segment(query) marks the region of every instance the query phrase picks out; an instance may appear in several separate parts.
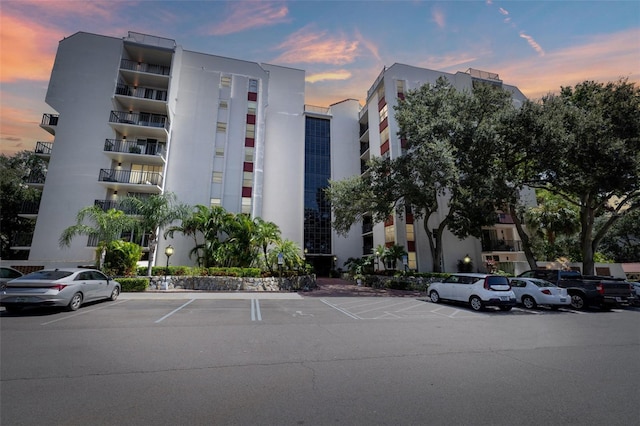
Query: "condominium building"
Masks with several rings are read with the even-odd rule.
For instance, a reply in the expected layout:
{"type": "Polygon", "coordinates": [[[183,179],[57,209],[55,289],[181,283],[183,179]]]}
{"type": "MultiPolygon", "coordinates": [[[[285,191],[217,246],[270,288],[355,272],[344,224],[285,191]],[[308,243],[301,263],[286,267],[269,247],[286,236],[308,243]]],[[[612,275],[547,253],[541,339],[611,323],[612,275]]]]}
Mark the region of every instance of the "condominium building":
{"type": "MultiPolygon", "coordinates": [[[[284,237],[297,243],[320,274],[343,265],[348,258],[366,255],[378,244],[400,244],[408,250],[407,266],[424,272],[432,269],[428,244],[424,243],[423,232],[410,218],[394,218],[380,225],[366,221],[353,227],[348,236],[339,236],[331,229],[331,209],[322,192],[329,179],[338,180],[364,172],[365,161],[372,156],[400,156],[402,148],[392,110],[405,91],[445,76],[458,88],[470,88],[478,80],[502,86],[512,92],[515,103],[525,98],[516,87],[504,85],[497,75],[472,71],[451,74],[397,64],[383,70],[366,95],[364,108],[357,99],[341,100],[327,107],[305,105],[305,71],[184,50],[174,40],[131,32],[123,39],[81,32],[60,41],[45,100],[57,113],[44,115],[40,126],[54,136],[54,142],[38,142],[35,152],[48,160],[46,179],[34,179],[30,184],[43,189],[38,209],[23,214],[36,220],[34,235],[15,242],[13,248],[29,251],[28,264],[42,266],[75,266],[93,263],[96,241],[78,236],[67,249],[59,247],[59,237],[64,229],[75,224],[77,212],[87,206],[115,207],[122,197],[172,192],[182,202],[190,205],[223,206],[228,212],[245,213],[278,224],[284,237]]],[[[463,241],[446,233],[444,270],[454,270],[457,259],[469,253],[479,263],[481,256],[497,256],[501,260],[517,260],[517,246],[505,247],[507,255],[496,254],[472,237],[463,241]]],[[[188,255],[193,241],[176,234],[172,240],[160,239],[157,254],[170,244],[174,247],[173,264],[194,264],[188,255]]],[[[487,230],[487,243],[498,240],[515,242],[518,236],[507,223],[487,230]]],[[[128,237],[145,247],[144,235],[128,237]]],[[[161,255],[154,263],[162,265],[165,259],[161,255]]]]}

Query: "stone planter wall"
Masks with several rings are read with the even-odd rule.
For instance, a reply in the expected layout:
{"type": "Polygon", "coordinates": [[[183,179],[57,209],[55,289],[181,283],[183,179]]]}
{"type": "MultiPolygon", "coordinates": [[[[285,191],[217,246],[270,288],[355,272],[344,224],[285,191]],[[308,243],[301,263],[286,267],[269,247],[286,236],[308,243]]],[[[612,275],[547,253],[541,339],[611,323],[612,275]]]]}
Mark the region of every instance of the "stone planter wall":
{"type": "Polygon", "coordinates": [[[279,278],[275,277],[258,278],[244,277],[206,276],[167,276],[167,283],[165,288],[164,277],[152,277],[149,286],[148,290],[168,290],[179,289],[183,290],[224,291],[274,292],[301,291],[308,291],[317,287],[315,274],[305,276],[279,278]]]}

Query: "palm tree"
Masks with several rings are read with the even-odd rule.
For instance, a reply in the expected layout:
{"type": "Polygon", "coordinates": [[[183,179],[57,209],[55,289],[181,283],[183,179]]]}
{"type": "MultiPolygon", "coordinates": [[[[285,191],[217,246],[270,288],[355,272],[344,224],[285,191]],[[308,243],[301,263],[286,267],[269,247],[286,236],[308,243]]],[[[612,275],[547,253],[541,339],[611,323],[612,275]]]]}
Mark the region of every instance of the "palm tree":
{"type": "Polygon", "coordinates": [[[397,261],[402,259],[407,253],[402,245],[395,245],[388,248],[387,253],[384,260],[388,262],[392,265],[392,269],[396,269],[397,261]]]}
{"type": "Polygon", "coordinates": [[[119,210],[114,209],[110,209],[105,212],[101,207],[93,205],[83,208],[77,213],[76,224],[65,229],[59,239],[59,243],[60,247],[66,247],[70,246],[72,239],[79,235],[85,235],[96,239],[98,243],[98,247],[96,251],[96,262],[101,270],[103,265],[107,247],[111,242],[120,239],[122,233],[132,229],[136,226],[136,222],[134,218],[119,210]],[[93,226],[84,223],[85,219],[94,222],[93,226]]]}
{"type": "Polygon", "coordinates": [[[283,261],[283,268],[289,270],[304,267],[305,261],[301,255],[301,250],[294,241],[286,239],[277,241],[275,245],[268,253],[268,263],[273,264],[277,264],[278,255],[282,253],[283,261]]]}
{"type": "Polygon", "coordinates": [[[236,214],[231,216],[224,226],[222,230],[227,234],[227,238],[219,249],[219,254],[225,266],[245,267],[249,267],[256,258],[256,247],[253,243],[255,225],[248,215],[244,214],[236,214]]]}
{"type": "Polygon", "coordinates": [[[149,235],[149,257],[147,274],[151,275],[153,262],[157,246],[157,242],[160,229],[185,216],[188,212],[188,207],[178,202],[175,194],[168,192],[163,194],[154,194],[148,197],[141,198],[135,197],[127,197],[121,201],[121,208],[126,209],[130,208],[134,213],[138,221],[138,227],[142,233],[149,235]]]}
{"type": "Polygon", "coordinates": [[[382,244],[380,244],[375,248],[373,253],[376,259],[376,268],[378,265],[377,266],[378,259],[382,259],[383,261],[383,265],[385,272],[387,268],[387,265],[385,259],[388,254],[388,250],[386,246],[382,244]]]}
{"type": "Polygon", "coordinates": [[[265,264],[270,272],[273,272],[272,266],[267,257],[269,245],[279,242],[281,238],[281,232],[278,226],[274,223],[265,221],[262,218],[258,217],[254,219],[255,226],[254,230],[253,243],[259,246],[262,250],[265,264]]]}

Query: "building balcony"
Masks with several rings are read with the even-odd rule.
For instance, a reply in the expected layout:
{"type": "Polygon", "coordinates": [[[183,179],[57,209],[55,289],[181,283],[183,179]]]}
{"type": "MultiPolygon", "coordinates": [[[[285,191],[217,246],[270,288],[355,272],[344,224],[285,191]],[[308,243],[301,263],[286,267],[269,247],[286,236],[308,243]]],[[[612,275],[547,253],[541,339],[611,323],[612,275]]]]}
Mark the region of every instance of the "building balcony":
{"type": "Polygon", "coordinates": [[[49,159],[52,151],[53,142],[47,142],[37,141],[34,153],[39,157],[43,158],[44,159],[49,159]]]}
{"type": "Polygon", "coordinates": [[[101,169],[98,180],[108,188],[118,191],[148,193],[158,194],[162,192],[163,178],[162,173],[133,170],[111,169],[101,169]]]}
{"type": "Polygon", "coordinates": [[[167,90],[119,83],[116,87],[115,96],[122,108],[131,111],[136,110],[159,114],[163,115],[167,113],[167,90]]]}
{"type": "Polygon", "coordinates": [[[33,233],[15,233],[12,237],[10,248],[13,250],[30,250],[32,243],[33,237],[33,233]]]}
{"type": "Polygon", "coordinates": [[[112,127],[120,133],[132,138],[139,137],[149,137],[164,140],[168,138],[169,121],[167,116],[163,114],[157,114],[146,112],[111,111],[109,122],[112,127]]]}
{"type": "MultiPolygon", "coordinates": [[[[363,155],[369,151],[369,143],[360,143],[360,151],[361,159],[363,155]]],[[[368,155],[367,158],[368,160],[368,155]]]]}
{"type": "Polygon", "coordinates": [[[57,114],[51,114],[45,113],[43,115],[40,127],[45,130],[49,133],[53,135],[55,135],[55,130],[58,123],[59,115],[57,114]]]}
{"type": "Polygon", "coordinates": [[[164,165],[166,156],[165,143],[156,141],[152,142],[135,140],[117,139],[105,139],[104,150],[105,154],[115,161],[120,163],[127,162],[133,162],[139,164],[143,164],[164,165]]]}
{"type": "Polygon", "coordinates": [[[38,189],[42,189],[44,186],[46,178],[46,174],[42,173],[31,173],[26,179],[25,183],[30,187],[38,189]]]}
{"type": "Polygon", "coordinates": [[[371,223],[364,223],[362,226],[362,234],[368,234],[373,232],[373,224],[371,223]]]}
{"type": "Polygon", "coordinates": [[[132,215],[136,215],[138,212],[131,208],[123,209],[121,201],[115,200],[94,200],[94,206],[100,207],[100,209],[106,212],[111,209],[122,210],[125,214],[132,215]]]}
{"type": "Polygon", "coordinates": [[[22,204],[17,216],[30,219],[35,219],[39,213],[40,199],[35,201],[24,201],[22,204]]]}
{"type": "Polygon", "coordinates": [[[482,240],[482,252],[511,252],[522,251],[522,242],[518,240],[482,240]]]}
{"type": "Polygon", "coordinates": [[[141,86],[168,88],[170,72],[170,65],[165,65],[142,62],[134,61],[127,59],[121,59],[120,69],[120,73],[123,79],[128,82],[134,82],[141,86]]]}

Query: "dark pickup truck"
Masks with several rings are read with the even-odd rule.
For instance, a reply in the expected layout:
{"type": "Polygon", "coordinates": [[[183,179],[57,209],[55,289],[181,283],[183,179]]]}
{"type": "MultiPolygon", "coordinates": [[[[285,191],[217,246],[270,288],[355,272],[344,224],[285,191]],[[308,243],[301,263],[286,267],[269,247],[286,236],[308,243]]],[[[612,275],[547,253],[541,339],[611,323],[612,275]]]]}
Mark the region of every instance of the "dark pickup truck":
{"type": "Polygon", "coordinates": [[[529,270],[519,275],[521,277],[538,278],[543,279],[566,289],[571,298],[571,306],[575,309],[584,309],[588,306],[598,306],[604,309],[632,303],[633,299],[632,289],[629,283],[625,281],[612,278],[596,276],[582,276],[579,272],[553,269],[529,270]]]}

